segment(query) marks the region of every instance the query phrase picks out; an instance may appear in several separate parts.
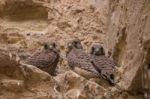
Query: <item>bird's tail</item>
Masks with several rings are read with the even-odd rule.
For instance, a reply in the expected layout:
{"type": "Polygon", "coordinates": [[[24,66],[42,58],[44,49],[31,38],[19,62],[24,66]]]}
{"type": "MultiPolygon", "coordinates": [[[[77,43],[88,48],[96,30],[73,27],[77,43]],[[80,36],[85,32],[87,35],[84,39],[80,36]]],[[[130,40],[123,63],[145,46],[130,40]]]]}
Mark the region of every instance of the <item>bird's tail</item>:
{"type": "Polygon", "coordinates": [[[100,76],[104,79],[108,81],[111,86],[114,86],[115,84],[113,78],[114,80],[114,76],[112,75],[109,76],[111,77],[107,77],[107,76],[102,74],[101,70],[95,65],[93,61],[91,61],[91,62],[93,66],[96,70],[97,71],[98,71],[100,76]]]}
{"type": "Polygon", "coordinates": [[[111,86],[115,86],[115,83],[113,79],[107,79],[109,83],[111,86]]]}

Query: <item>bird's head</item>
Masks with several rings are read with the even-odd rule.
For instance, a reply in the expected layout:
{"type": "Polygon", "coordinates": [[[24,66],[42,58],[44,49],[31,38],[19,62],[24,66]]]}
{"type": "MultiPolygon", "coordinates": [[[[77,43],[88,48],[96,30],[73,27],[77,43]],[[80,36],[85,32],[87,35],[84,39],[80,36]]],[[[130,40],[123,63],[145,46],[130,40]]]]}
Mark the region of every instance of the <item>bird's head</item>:
{"type": "Polygon", "coordinates": [[[48,42],[44,44],[44,50],[51,50],[56,51],[57,50],[58,52],[57,45],[56,43],[51,41],[52,42],[48,42]]]}
{"type": "Polygon", "coordinates": [[[72,40],[67,43],[67,47],[69,50],[74,48],[79,49],[83,49],[81,42],[79,39],[74,39],[72,40]]]}
{"type": "Polygon", "coordinates": [[[103,46],[102,46],[99,44],[96,44],[92,45],[92,46],[90,50],[90,54],[96,55],[98,56],[102,55],[105,55],[104,49],[103,46]]]}
{"type": "Polygon", "coordinates": [[[67,50],[66,55],[73,49],[83,49],[81,42],[81,40],[80,40],[76,38],[77,39],[70,40],[67,44],[67,50]]]}

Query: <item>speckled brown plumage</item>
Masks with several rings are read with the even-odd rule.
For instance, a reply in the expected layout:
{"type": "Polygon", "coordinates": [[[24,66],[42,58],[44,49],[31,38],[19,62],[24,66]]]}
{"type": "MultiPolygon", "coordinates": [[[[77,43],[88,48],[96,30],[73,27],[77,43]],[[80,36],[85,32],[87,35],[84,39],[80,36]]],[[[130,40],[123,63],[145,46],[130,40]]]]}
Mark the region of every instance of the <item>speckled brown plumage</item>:
{"type": "Polygon", "coordinates": [[[100,76],[100,74],[94,67],[91,59],[89,55],[83,51],[82,46],[80,42],[81,41],[75,40],[73,40],[68,43],[68,48],[69,52],[67,54],[67,59],[69,67],[75,72],[84,77],[89,79],[90,78],[94,78],[100,76]]]}
{"type": "Polygon", "coordinates": [[[114,84],[114,73],[115,63],[109,58],[105,56],[105,53],[103,47],[99,44],[95,44],[97,45],[93,45],[91,48],[91,53],[90,51],[91,57],[92,58],[94,63],[99,70],[100,70],[102,75],[103,75],[104,79],[106,79],[110,84],[114,84]]]}
{"type": "Polygon", "coordinates": [[[44,71],[45,71],[52,75],[55,75],[56,68],[59,61],[59,53],[57,49],[56,48],[56,44],[54,42],[50,42],[46,44],[42,50],[36,53],[32,56],[28,58],[25,62],[25,63],[36,66],[37,67],[44,71]]]}

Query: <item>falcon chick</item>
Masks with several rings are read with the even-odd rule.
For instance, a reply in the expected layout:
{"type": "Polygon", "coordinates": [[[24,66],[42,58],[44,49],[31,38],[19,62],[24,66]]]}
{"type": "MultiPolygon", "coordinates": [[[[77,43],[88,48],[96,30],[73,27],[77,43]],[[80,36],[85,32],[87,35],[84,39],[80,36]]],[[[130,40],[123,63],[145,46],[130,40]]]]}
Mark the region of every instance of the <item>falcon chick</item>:
{"type": "Polygon", "coordinates": [[[95,44],[91,47],[90,51],[90,55],[93,60],[93,61],[97,68],[101,71],[101,75],[103,75],[103,78],[109,82],[109,84],[114,85],[114,75],[115,63],[109,58],[105,56],[104,48],[99,44],[95,44]]]}
{"type": "Polygon", "coordinates": [[[58,64],[60,55],[59,54],[59,50],[55,47],[57,47],[56,43],[52,42],[47,42],[43,47],[43,49],[37,52],[32,56],[28,58],[27,59],[25,62],[26,63],[37,67],[44,71],[49,73],[50,75],[55,76],[57,64],[58,64]]]}
{"type": "Polygon", "coordinates": [[[96,78],[100,76],[100,71],[96,70],[96,68],[95,68],[90,56],[86,53],[83,50],[83,48],[79,39],[73,39],[75,40],[70,40],[72,41],[68,42],[67,46],[68,52],[66,54],[67,59],[68,63],[69,66],[71,70],[72,70],[78,74],[88,79],[92,78],[96,78]]]}

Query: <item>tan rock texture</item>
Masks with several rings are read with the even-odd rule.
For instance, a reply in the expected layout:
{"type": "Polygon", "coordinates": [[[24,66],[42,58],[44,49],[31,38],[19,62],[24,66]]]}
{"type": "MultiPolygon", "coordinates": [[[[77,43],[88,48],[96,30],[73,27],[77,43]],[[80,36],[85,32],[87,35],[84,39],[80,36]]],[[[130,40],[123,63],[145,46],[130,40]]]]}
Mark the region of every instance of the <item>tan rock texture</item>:
{"type": "Polygon", "coordinates": [[[112,54],[112,56],[118,65],[122,73],[121,74],[121,78],[120,83],[123,88],[128,90],[141,91],[143,82],[142,81],[142,70],[145,63],[146,62],[150,62],[149,58],[148,58],[150,54],[149,53],[150,48],[149,44],[150,36],[150,29],[147,27],[150,27],[150,1],[148,0],[130,0],[132,1],[123,0],[117,1],[119,0],[113,0],[115,1],[110,0],[110,6],[109,4],[110,10],[109,20],[108,23],[109,23],[108,30],[106,38],[107,38],[106,42],[107,48],[112,54]]]}
{"type": "Polygon", "coordinates": [[[146,64],[150,63],[150,0],[0,0],[0,99],[143,99],[143,76],[144,74],[143,69],[146,64]],[[82,44],[87,52],[89,51],[89,47],[94,42],[100,42],[105,48],[107,55],[111,57],[117,64],[117,69],[116,78],[117,84],[121,87],[111,87],[107,85],[103,85],[104,82],[97,79],[92,79],[88,80],[70,70],[65,59],[66,43],[69,39],[77,37],[82,40],[82,44]],[[45,42],[55,40],[58,44],[61,50],[61,56],[65,58],[58,63],[57,76],[52,77],[47,73],[33,66],[21,63],[18,63],[18,58],[22,61],[32,54],[39,50],[44,43],[45,42]]]}

